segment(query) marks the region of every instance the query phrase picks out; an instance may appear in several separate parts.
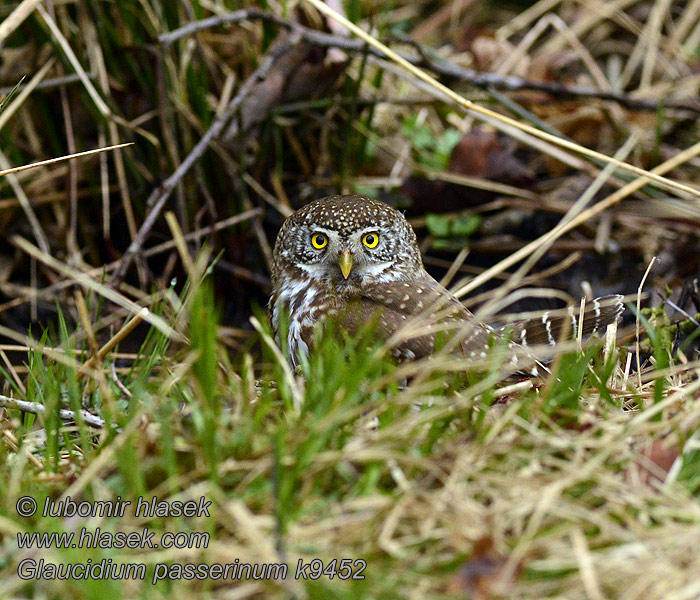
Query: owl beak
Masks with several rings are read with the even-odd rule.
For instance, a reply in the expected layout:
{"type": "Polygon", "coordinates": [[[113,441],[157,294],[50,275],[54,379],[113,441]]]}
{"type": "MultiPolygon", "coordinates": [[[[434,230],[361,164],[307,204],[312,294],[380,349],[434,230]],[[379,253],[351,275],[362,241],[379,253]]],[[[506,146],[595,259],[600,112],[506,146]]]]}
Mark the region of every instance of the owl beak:
{"type": "Polygon", "coordinates": [[[338,258],[338,264],[342,273],[344,278],[347,279],[349,276],[353,266],[353,259],[350,251],[346,249],[341,252],[338,258]]]}

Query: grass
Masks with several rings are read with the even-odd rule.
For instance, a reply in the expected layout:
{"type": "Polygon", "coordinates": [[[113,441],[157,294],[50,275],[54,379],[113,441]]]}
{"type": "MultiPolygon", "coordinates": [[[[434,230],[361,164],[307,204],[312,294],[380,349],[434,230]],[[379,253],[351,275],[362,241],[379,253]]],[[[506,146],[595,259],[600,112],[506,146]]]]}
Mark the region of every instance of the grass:
{"type": "MultiPolygon", "coordinates": [[[[640,341],[631,336],[614,347],[563,345],[551,363],[551,374],[532,382],[502,371],[503,347],[478,365],[444,355],[422,362],[396,366],[368,328],[351,340],[326,331],[298,372],[291,372],[271,337],[264,313],[250,308],[267,300],[270,246],[283,216],[312,197],[356,190],[412,204],[397,184],[412,175],[462,188],[491,191],[490,202],[447,211],[438,203],[447,188],[429,188],[414,222],[426,257],[448,267],[456,288],[469,293],[500,276],[504,295],[521,285],[538,256],[557,242],[595,246],[597,264],[622,260],[614,291],[635,291],[652,252],[661,250],[690,271],[697,246],[697,195],[678,188],[698,182],[697,113],[666,106],[697,94],[698,5],[648,1],[609,14],[566,0],[549,10],[543,1],[516,15],[510,5],[456,3],[448,13],[425,2],[396,2],[386,11],[353,0],[344,7],[352,21],[382,37],[407,35],[416,24],[446,60],[479,68],[479,48],[450,49],[477,34],[495,54],[492,72],[521,75],[518,64],[529,64],[551,78],[601,85],[641,98],[666,99],[653,111],[626,111],[614,102],[465,88],[489,127],[518,140],[517,153],[541,186],[524,188],[476,174],[448,172],[453,149],[474,130],[474,114],[432,95],[438,87],[426,78],[418,89],[404,66],[355,55],[320,96],[282,97],[242,143],[217,140],[179,183],[144,245],[143,260],[120,285],[109,285],[111,274],[148,215],[146,200],[179,166],[281,34],[276,24],[253,21],[206,30],[162,48],[156,38],[195,20],[253,4],[217,1],[167,2],[124,0],[117,3],[50,3],[0,35],[11,72],[0,71],[10,93],[1,104],[0,139],[7,164],[21,165],[127,141],[134,144],[115,153],[23,170],[0,180],[0,237],[10,249],[0,261],[0,597],[7,598],[478,598],[697,598],[700,509],[700,367],[691,343],[698,327],[688,318],[680,345],[662,307],[643,309],[640,341]],[[476,239],[486,243],[498,221],[547,212],[562,223],[530,237],[508,230],[521,249],[499,262],[472,261],[464,249],[476,239]],[[180,547],[19,548],[25,534],[97,532],[107,536],[152,534],[159,545],[173,532],[180,547]],[[25,559],[55,564],[143,565],[144,573],[127,579],[30,576],[25,559]],[[117,500],[131,503],[122,515],[43,515],[43,507],[117,500]],[[219,577],[211,565],[288,567],[286,578],[219,577]],[[138,499],[183,502],[199,514],[134,514],[138,499]],[[674,184],[678,200],[644,176],[651,167],[674,184]],[[36,514],[18,515],[18,497],[36,498],[36,514]],[[634,174],[605,167],[614,157],[633,166],[634,174]],[[22,76],[37,86],[29,95],[13,88],[22,76]],[[85,73],[67,83],[60,78],[76,73],[73,54],[85,73]],[[468,28],[471,21],[484,23],[489,36],[468,28]],[[541,126],[555,138],[534,134],[529,125],[541,126]]],[[[278,16],[331,29],[308,4],[267,3],[266,8],[278,16]]],[[[506,306],[497,289],[481,297],[506,306]]],[[[302,65],[323,65],[312,53],[302,65]]],[[[256,98],[274,95],[262,86],[256,98]]],[[[680,268],[667,281],[682,279],[680,268]]]]}
{"type": "MultiPolygon", "coordinates": [[[[191,341],[177,350],[155,329],[137,354],[128,358],[118,388],[111,374],[111,359],[103,363],[87,386],[76,385],[76,367],[47,361],[38,351],[27,355],[27,398],[47,407],[36,428],[35,416],[8,409],[5,415],[1,465],[4,597],[156,597],[240,593],[243,597],[376,598],[403,597],[447,597],[470,590],[477,597],[583,597],[595,590],[599,597],[668,597],[694,589],[698,564],[693,551],[698,523],[698,404],[691,370],[662,378],[670,388],[659,403],[655,398],[658,381],[650,369],[641,388],[625,377],[616,357],[604,363],[598,347],[562,355],[541,387],[500,394],[514,384],[495,372],[468,379],[456,365],[446,372],[438,366],[407,382],[368,333],[342,344],[334,334],[325,335],[297,376],[290,379],[271,351],[255,369],[249,354],[233,365],[217,336],[218,313],[208,281],[188,287],[179,319],[164,312],[191,341]],[[19,550],[14,541],[18,532],[80,532],[83,527],[112,533],[154,531],[156,543],[164,532],[209,534],[208,547],[172,549],[19,550]],[[146,565],[146,580],[21,581],[14,573],[25,555],[58,564],[105,560],[146,565]],[[329,571],[316,580],[242,581],[183,581],[174,569],[183,564],[287,564],[290,572],[318,557],[329,571]],[[123,517],[64,518],[16,515],[15,500],[31,494],[42,508],[46,498],[92,502],[119,498],[133,502],[123,517]],[[138,498],[153,498],[212,502],[207,516],[138,518],[132,512],[138,498]],[[99,432],[78,421],[72,426],[57,414],[61,406],[87,406],[105,418],[106,426],[99,432]],[[366,561],[365,580],[331,580],[334,558],[366,561]],[[164,572],[168,564],[168,580],[150,583],[164,572]]],[[[54,336],[44,335],[40,345],[71,349],[69,332],[63,323],[54,336]]],[[[306,573],[318,575],[318,562],[306,573]]]]}

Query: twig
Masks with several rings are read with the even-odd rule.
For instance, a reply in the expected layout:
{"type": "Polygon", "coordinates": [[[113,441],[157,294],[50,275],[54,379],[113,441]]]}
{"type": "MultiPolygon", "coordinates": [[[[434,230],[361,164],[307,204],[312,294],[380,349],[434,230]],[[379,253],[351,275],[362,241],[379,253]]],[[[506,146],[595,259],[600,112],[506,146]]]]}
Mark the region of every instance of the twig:
{"type": "MultiPolygon", "coordinates": [[[[81,76],[75,74],[74,74],[48,79],[40,82],[33,88],[37,91],[47,90],[79,82],[81,81],[81,76]]],[[[0,87],[0,95],[4,95],[9,93],[15,88],[11,86],[0,87]]],[[[29,84],[19,84],[18,91],[23,89],[29,84]]],[[[88,74],[88,78],[93,79],[92,75],[88,74]]]]}
{"type": "Polygon", "coordinates": [[[153,207],[138,232],[122,257],[121,261],[111,279],[111,285],[116,286],[123,278],[136,255],[140,252],[143,245],[150,232],[161,213],[168,199],[178,183],[201,157],[214,139],[220,135],[224,128],[237,111],[256,83],[266,75],[278,58],[291,46],[298,42],[298,38],[295,36],[271,50],[259,66],[240,88],[236,95],[226,108],[215,120],[207,131],[171,176],[166,179],[161,186],[153,191],[147,201],[147,206],[153,207]]]}
{"type": "Polygon", "coordinates": [[[320,12],[346,27],[356,36],[380,51],[390,60],[404,69],[419,81],[427,85],[431,93],[439,97],[447,97],[456,105],[467,111],[475,113],[480,119],[494,122],[500,130],[515,129],[555,146],[585,157],[589,159],[601,160],[619,169],[633,173],[675,192],[681,191],[700,198],[700,191],[690,186],[664,177],[644,169],[541,130],[533,126],[496,112],[470,100],[438,81],[424,70],[418,68],[374,37],[320,0],[305,0],[320,12]]]}
{"type": "MultiPolygon", "coordinates": [[[[250,219],[261,216],[263,212],[261,208],[254,208],[216,223],[209,227],[203,227],[187,234],[183,238],[186,242],[195,241],[199,242],[204,237],[221,230],[250,219]]],[[[143,251],[143,256],[147,258],[162,252],[175,248],[176,244],[174,240],[170,240],[147,249],[143,251]]],[[[107,271],[113,265],[107,265],[107,271]]]]}
{"type": "Polygon", "coordinates": [[[272,287],[270,279],[258,273],[253,272],[238,265],[233,264],[228,261],[222,259],[217,262],[217,267],[226,272],[231,273],[234,277],[246,280],[260,287],[267,292],[271,291],[272,287]]]}
{"type": "Polygon", "coordinates": [[[77,153],[54,158],[4,170],[0,171],[0,176],[3,176],[9,173],[14,173],[34,168],[68,160],[89,155],[113,150],[132,145],[132,142],[128,142],[110,146],[77,153]]]}
{"type": "MultiPolygon", "coordinates": [[[[523,90],[540,91],[561,99],[582,98],[596,98],[615,102],[629,109],[656,111],[662,106],[666,109],[679,109],[700,113],[700,104],[691,102],[658,100],[633,97],[624,93],[587,86],[562,84],[557,82],[535,81],[520,77],[485,73],[462,67],[442,58],[437,59],[429,56],[429,50],[413,41],[410,45],[417,50],[419,57],[397,52],[403,58],[413,65],[428,69],[442,76],[469,83],[477,87],[514,91],[523,90]]],[[[214,27],[247,21],[260,20],[273,23],[280,27],[297,32],[302,40],[320,46],[338,48],[348,52],[360,52],[372,54],[379,57],[385,56],[382,52],[369,46],[363,41],[318,31],[281,18],[274,14],[254,9],[243,9],[233,12],[197,21],[159,36],[158,41],[166,48],[180,39],[214,27]]]]}
{"type": "Polygon", "coordinates": [[[143,321],[144,317],[148,315],[148,309],[144,308],[138,313],[127,323],[106,343],[96,352],[94,352],[92,357],[88,359],[76,374],[76,380],[80,380],[91,368],[93,368],[101,361],[118,345],[143,321]]]}
{"type": "Polygon", "coordinates": [[[10,121],[13,115],[24,103],[35,88],[43,79],[56,61],[51,57],[44,65],[19,92],[9,105],[5,106],[6,99],[3,103],[3,110],[0,116],[0,128],[4,127],[5,124],[10,121]]]}
{"type": "Polygon", "coordinates": [[[0,25],[0,46],[2,46],[6,38],[19,27],[24,20],[30,15],[41,2],[43,0],[25,0],[20,3],[0,25]]]}
{"type": "Polygon", "coordinates": [[[9,183],[15,194],[30,225],[32,232],[37,243],[43,252],[50,253],[50,245],[46,233],[42,227],[29,199],[17,177],[12,173],[6,172],[11,170],[10,164],[4,153],[0,149],[0,168],[3,168],[9,183]]]}
{"type": "Polygon", "coordinates": [[[666,303],[672,308],[680,313],[687,318],[687,320],[693,324],[697,327],[700,327],[700,322],[694,317],[675,303],[668,299],[667,298],[666,303]]]}
{"type": "MultiPolygon", "coordinates": [[[[643,177],[634,180],[588,209],[579,214],[564,225],[556,234],[559,237],[619,202],[648,183],[648,179],[643,177]]],[[[501,261],[454,292],[458,298],[465,295],[492,278],[494,274],[501,272],[528,256],[542,243],[548,240],[553,232],[547,232],[505,259],[501,261]]],[[[700,153],[700,141],[694,145],[654,168],[653,172],[660,174],[668,172],[689,160],[700,153]]]]}
{"type": "Polygon", "coordinates": [[[145,307],[139,305],[124,296],[114,289],[94,280],[82,272],[59,261],[48,254],[44,253],[20,236],[16,235],[11,238],[12,243],[30,256],[60,273],[74,282],[87,288],[125,309],[133,315],[139,314],[142,318],[170,339],[184,339],[184,336],[176,331],[161,317],[147,310],[143,312],[145,307]]]}
{"type": "MultiPolygon", "coordinates": [[[[72,279],[64,279],[37,291],[33,290],[29,295],[14,298],[0,305],[0,313],[29,302],[33,298],[40,298],[53,295],[61,290],[71,286],[75,283],[72,279]]],[[[234,216],[214,224],[213,228],[215,232],[262,214],[262,209],[256,208],[234,216]]],[[[175,247],[174,241],[170,240],[147,249],[143,251],[143,257],[148,258],[171,249],[175,247]]],[[[89,277],[99,277],[106,272],[110,272],[118,266],[119,261],[115,261],[109,264],[87,270],[83,273],[89,277]]],[[[210,233],[210,228],[196,230],[184,237],[186,241],[198,240],[210,233]]],[[[269,280],[265,279],[266,285],[269,286],[269,280]]]]}
{"type": "Polygon", "coordinates": [[[639,381],[639,388],[642,384],[641,379],[640,347],[639,341],[640,337],[641,300],[643,287],[650,272],[656,260],[656,256],[652,256],[652,257],[643,276],[637,291],[636,311],[635,336],[636,340],[635,349],[637,364],[637,373],[639,381]]]}
{"type": "Polygon", "coordinates": [[[66,58],[75,71],[99,112],[106,118],[110,117],[112,114],[106,103],[95,88],[67,40],[53,19],[47,11],[41,4],[37,4],[36,9],[52,36],[57,45],[61,48],[66,58]]]}
{"type": "MultiPolygon", "coordinates": [[[[0,407],[22,410],[21,411],[43,416],[46,412],[46,408],[43,404],[15,399],[0,394],[0,407]]],[[[94,415],[85,410],[81,410],[80,415],[85,423],[93,427],[102,428],[105,426],[105,421],[101,418],[94,415]]],[[[77,421],[77,416],[75,411],[60,408],[59,413],[60,418],[65,421],[77,421]]]]}

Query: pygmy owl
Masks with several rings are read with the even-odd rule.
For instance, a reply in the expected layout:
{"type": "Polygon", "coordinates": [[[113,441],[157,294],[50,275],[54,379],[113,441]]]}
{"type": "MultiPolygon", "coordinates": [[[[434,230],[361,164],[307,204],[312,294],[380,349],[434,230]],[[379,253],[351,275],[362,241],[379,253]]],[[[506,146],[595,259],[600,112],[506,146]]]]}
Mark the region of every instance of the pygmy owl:
{"type": "MultiPolygon", "coordinates": [[[[352,334],[370,319],[376,319],[376,334],[391,344],[395,357],[402,360],[421,358],[433,354],[437,331],[449,331],[454,351],[469,357],[485,357],[490,343],[503,333],[477,321],[457,299],[426,272],[414,231],[401,213],[381,202],[357,195],[341,195],[314,200],[287,218],[277,236],[272,273],[273,290],[269,306],[274,331],[279,344],[282,311],[289,311],[289,324],[286,342],[287,357],[292,365],[297,365],[299,353],[307,354],[312,343],[316,324],[330,318],[352,334]]],[[[510,345],[555,344],[564,326],[576,333],[580,321],[576,310],[570,308],[567,316],[551,317],[546,313],[541,319],[520,321],[510,325],[508,331],[510,345]]],[[[623,309],[621,296],[613,296],[594,300],[583,316],[583,334],[589,334],[617,320],[623,309]]]]}

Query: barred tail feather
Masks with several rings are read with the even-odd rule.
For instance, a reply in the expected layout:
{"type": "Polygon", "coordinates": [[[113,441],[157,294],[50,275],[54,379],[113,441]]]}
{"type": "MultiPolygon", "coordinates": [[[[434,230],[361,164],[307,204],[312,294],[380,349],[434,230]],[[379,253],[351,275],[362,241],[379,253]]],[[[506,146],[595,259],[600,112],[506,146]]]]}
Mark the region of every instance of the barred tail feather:
{"type": "Polygon", "coordinates": [[[566,333],[566,339],[576,338],[579,334],[579,327],[583,328],[580,335],[587,336],[602,331],[609,325],[618,321],[624,310],[623,295],[609,295],[597,298],[587,303],[584,307],[582,320],[579,307],[571,306],[562,311],[549,311],[543,314],[541,318],[524,320],[511,325],[513,340],[524,346],[547,345],[555,345],[566,333]]]}

